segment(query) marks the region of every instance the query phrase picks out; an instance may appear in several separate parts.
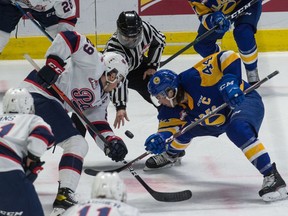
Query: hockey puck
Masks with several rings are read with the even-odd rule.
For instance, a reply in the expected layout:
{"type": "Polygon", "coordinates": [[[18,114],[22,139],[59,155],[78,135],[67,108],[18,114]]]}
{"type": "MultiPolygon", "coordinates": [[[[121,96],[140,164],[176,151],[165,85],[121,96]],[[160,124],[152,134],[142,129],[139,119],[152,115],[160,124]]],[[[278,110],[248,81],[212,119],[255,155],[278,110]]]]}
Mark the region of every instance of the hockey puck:
{"type": "Polygon", "coordinates": [[[131,139],[134,137],[133,133],[128,130],[126,130],[125,133],[126,136],[131,139]]]}

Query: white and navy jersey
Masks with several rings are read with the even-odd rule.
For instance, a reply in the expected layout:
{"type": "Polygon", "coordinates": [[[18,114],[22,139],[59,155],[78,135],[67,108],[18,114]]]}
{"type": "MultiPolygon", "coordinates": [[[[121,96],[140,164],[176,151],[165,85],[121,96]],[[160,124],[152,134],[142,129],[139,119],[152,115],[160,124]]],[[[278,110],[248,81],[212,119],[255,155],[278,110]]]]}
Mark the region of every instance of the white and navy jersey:
{"type": "Polygon", "coordinates": [[[75,0],[17,0],[17,3],[23,8],[29,8],[36,11],[40,12],[44,12],[49,10],[54,7],[57,16],[62,18],[66,18],[71,17],[76,15],[76,5],[75,0]]]}
{"type": "Polygon", "coordinates": [[[76,18],[76,5],[75,0],[17,0],[17,3],[23,8],[29,8],[36,11],[41,12],[45,12],[53,8],[55,9],[55,13],[58,18],[70,20],[76,18]]]}
{"type": "MultiPolygon", "coordinates": [[[[87,37],[76,32],[72,31],[66,31],[58,34],[46,53],[46,57],[50,55],[56,55],[64,60],[68,59],[67,64],[64,71],[55,83],[58,88],[69,98],[72,103],[82,111],[85,111],[86,116],[91,122],[99,120],[105,120],[106,113],[106,109],[110,100],[109,99],[109,93],[104,92],[100,79],[105,69],[102,54],[98,52],[94,46],[87,37]],[[102,113],[96,112],[103,107],[102,113]]],[[[32,71],[24,81],[25,82],[21,85],[26,88],[31,92],[39,93],[48,98],[61,101],[58,95],[53,92],[52,88],[46,89],[40,86],[36,81],[36,71],[32,71]]],[[[63,102],[64,108],[68,111],[73,111],[70,106],[63,102]]]]}
{"type": "MultiPolygon", "coordinates": [[[[98,52],[94,46],[87,37],[76,32],[72,31],[66,31],[58,34],[49,48],[46,53],[46,57],[50,55],[56,55],[64,60],[68,58],[65,70],[60,76],[55,84],[70,100],[73,104],[81,110],[87,118],[101,133],[105,137],[114,135],[114,134],[107,120],[107,108],[110,101],[109,93],[104,92],[100,79],[104,72],[105,68],[102,54],[98,52]]],[[[64,109],[68,111],[73,111],[70,106],[63,101],[55,91],[51,88],[48,89],[44,88],[37,83],[37,72],[34,70],[27,76],[21,86],[26,88],[30,92],[38,93],[50,99],[55,100],[62,104],[64,109]]],[[[95,134],[93,137],[96,138],[95,134]]]]}
{"type": "Polygon", "coordinates": [[[42,156],[46,150],[53,146],[54,142],[54,137],[51,131],[50,127],[41,117],[31,114],[7,114],[3,115],[0,115],[0,172],[15,170],[20,170],[24,171],[22,165],[22,159],[27,156],[29,152],[38,157],[42,156]]]}
{"type": "Polygon", "coordinates": [[[127,204],[119,201],[108,199],[92,199],[85,203],[83,203],[75,205],[67,210],[62,216],[77,216],[81,215],[90,216],[100,215],[119,216],[139,216],[140,214],[138,210],[138,209],[127,204]]]}
{"type": "MultiPolygon", "coordinates": [[[[165,45],[166,45],[165,40],[166,39],[164,34],[156,29],[156,28],[147,22],[142,21],[143,25],[143,40],[139,45],[132,49],[128,49],[121,45],[121,44],[117,38],[117,33],[114,33],[107,43],[105,47],[104,52],[115,52],[123,55],[128,63],[129,67],[129,73],[139,67],[143,60],[144,56],[147,56],[147,62],[148,67],[156,69],[160,66],[160,62],[165,45]]],[[[111,97],[113,102],[116,106],[121,105],[126,105],[128,92],[127,87],[127,79],[120,89],[114,90],[111,97]]]]}

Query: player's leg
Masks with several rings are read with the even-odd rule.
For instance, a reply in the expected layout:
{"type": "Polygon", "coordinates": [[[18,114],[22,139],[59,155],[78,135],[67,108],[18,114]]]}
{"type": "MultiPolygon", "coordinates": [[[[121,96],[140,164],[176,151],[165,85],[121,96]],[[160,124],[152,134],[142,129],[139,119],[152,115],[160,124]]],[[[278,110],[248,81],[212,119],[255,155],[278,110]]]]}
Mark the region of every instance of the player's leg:
{"type": "Polygon", "coordinates": [[[258,132],[262,122],[264,115],[264,107],[262,101],[260,97],[257,92],[253,92],[246,95],[246,98],[242,104],[237,108],[233,112],[232,116],[231,121],[226,131],[226,133],[230,140],[243,152],[246,157],[257,170],[262,174],[264,178],[262,188],[259,192],[259,194],[264,201],[272,201],[286,198],[287,196],[286,184],[278,172],[275,163],[271,162],[269,154],[265,148],[263,144],[258,138],[258,132]]]}
{"type": "Polygon", "coordinates": [[[13,170],[15,171],[3,172],[0,173],[0,211],[1,209],[0,215],[11,215],[32,216],[45,216],[39,199],[32,182],[27,179],[23,171],[17,170],[13,170]]]}
{"type": "Polygon", "coordinates": [[[77,129],[73,125],[72,121],[67,113],[60,103],[54,100],[51,100],[42,96],[38,94],[32,93],[34,99],[35,107],[35,114],[40,116],[50,125],[53,132],[55,136],[55,141],[56,145],[63,148],[63,154],[60,161],[59,166],[59,185],[58,192],[57,196],[53,205],[54,208],[63,208],[65,209],[78,202],[74,198],[74,193],[76,189],[79,182],[83,164],[83,160],[87,153],[88,149],[88,144],[86,140],[82,137],[77,129]]]}
{"type": "Polygon", "coordinates": [[[10,4],[6,5],[4,5],[0,4],[0,21],[1,19],[0,26],[0,53],[2,52],[4,48],[7,44],[10,38],[10,34],[15,28],[19,21],[22,16],[21,12],[14,6],[10,4]]]}
{"type": "Polygon", "coordinates": [[[51,8],[50,10],[43,12],[39,12],[31,10],[30,12],[35,20],[37,20],[37,21],[49,34],[53,38],[55,37],[58,31],[58,26],[59,18],[56,16],[54,8],[51,8]]]}
{"type": "MultiPolygon", "coordinates": [[[[247,9],[247,12],[242,15],[235,21],[233,34],[238,47],[239,53],[245,67],[248,81],[251,85],[259,81],[258,68],[257,69],[258,55],[258,51],[255,36],[257,30],[257,26],[259,19],[261,15],[262,7],[261,1],[257,2],[252,7],[247,9]]],[[[237,6],[241,7],[242,5],[237,6]]]]}

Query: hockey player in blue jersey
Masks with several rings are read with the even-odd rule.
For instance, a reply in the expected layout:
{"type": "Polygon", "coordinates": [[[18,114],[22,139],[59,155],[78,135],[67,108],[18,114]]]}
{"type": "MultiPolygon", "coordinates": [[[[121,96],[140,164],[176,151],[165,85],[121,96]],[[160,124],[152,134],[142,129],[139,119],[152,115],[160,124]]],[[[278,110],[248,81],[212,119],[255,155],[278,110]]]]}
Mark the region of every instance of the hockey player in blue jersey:
{"type": "Polygon", "coordinates": [[[262,189],[258,192],[264,201],[272,201],[287,198],[286,184],[277,171],[275,163],[271,162],[269,155],[262,142],[258,138],[258,134],[264,115],[264,108],[261,97],[255,90],[245,95],[243,91],[250,85],[241,79],[241,60],[235,52],[231,51],[223,51],[211,55],[205,58],[192,67],[178,75],[170,70],[160,70],[155,73],[150,80],[148,86],[149,91],[152,96],[156,97],[161,105],[158,116],[159,122],[158,132],[149,136],[145,142],[146,150],[156,154],[147,160],[145,170],[161,168],[171,165],[176,162],[184,151],[195,137],[206,136],[218,136],[225,133],[232,142],[243,152],[246,157],[264,177],[262,189]],[[210,111],[223,104],[225,102],[230,105],[208,118],[200,124],[176,138],[171,142],[166,142],[166,139],[171,137],[175,133],[203,116],[210,111]]]}
{"type": "MultiPolygon", "coordinates": [[[[193,9],[198,16],[201,24],[198,29],[198,37],[202,35],[217,24],[220,27],[214,32],[199,42],[194,45],[194,48],[203,58],[213,53],[220,51],[220,47],[216,43],[218,39],[222,39],[224,35],[229,29],[231,24],[230,21],[225,18],[225,16],[233,13],[251,1],[252,0],[188,0],[193,9]]],[[[233,35],[235,40],[242,60],[246,69],[247,79],[250,84],[256,83],[259,79],[257,66],[258,56],[257,46],[255,38],[255,34],[257,30],[257,26],[262,10],[262,0],[260,0],[250,7],[246,9],[244,13],[237,18],[233,20],[234,29],[233,30],[233,35]]]]}

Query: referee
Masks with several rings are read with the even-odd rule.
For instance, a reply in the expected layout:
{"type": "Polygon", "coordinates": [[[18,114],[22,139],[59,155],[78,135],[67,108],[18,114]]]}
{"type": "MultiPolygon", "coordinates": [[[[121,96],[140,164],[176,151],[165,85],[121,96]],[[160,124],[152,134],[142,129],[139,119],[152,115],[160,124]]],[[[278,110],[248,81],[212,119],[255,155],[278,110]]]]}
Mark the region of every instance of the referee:
{"type": "Polygon", "coordinates": [[[147,87],[150,78],[156,71],[159,67],[161,58],[165,45],[165,36],[152,25],[142,20],[135,11],[123,11],[119,16],[117,20],[117,30],[108,41],[103,52],[115,52],[124,56],[129,66],[129,72],[127,78],[121,87],[111,93],[111,99],[116,108],[117,113],[114,123],[114,128],[119,128],[121,124],[124,125],[125,119],[129,121],[126,110],[128,92],[128,88],[134,89],[148,102],[154,105],[150,97],[147,87]]]}

